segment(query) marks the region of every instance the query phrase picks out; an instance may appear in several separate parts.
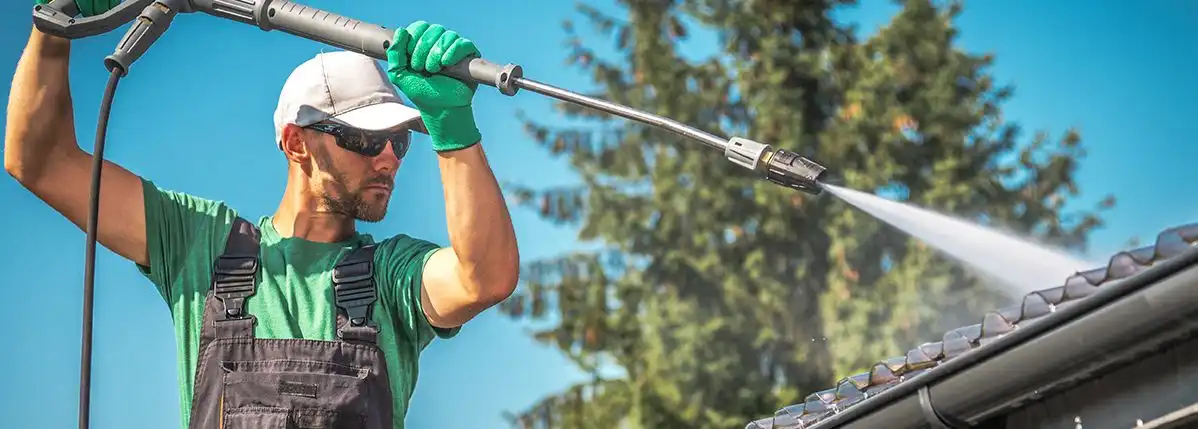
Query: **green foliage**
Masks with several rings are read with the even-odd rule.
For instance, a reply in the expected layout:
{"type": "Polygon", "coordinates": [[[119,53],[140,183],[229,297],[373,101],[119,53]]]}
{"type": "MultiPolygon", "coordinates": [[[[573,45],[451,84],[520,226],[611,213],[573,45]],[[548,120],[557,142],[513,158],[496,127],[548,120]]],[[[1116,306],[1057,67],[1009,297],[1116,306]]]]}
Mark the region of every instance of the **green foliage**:
{"type": "MultiPolygon", "coordinates": [[[[510,419],[521,427],[572,428],[735,428],[833,385],[836,380],[925,341],[937,341],[944,330],[976,322],[978,315],[1003,303],[1000,296],[923,245],[826,194],[815,198],[760,181],[706,148],[665,131],[563,104],[560,109],[567,117],[592,120],[589,126],[555,130],[524,117],[527,131],[550,152],[567,158],[583,180],[579,188],[539,189],[509,186],[518,199],[551,221],[579,225],[580,239],[602,241],[608,249],[536,262],[525,269],[522,289],[500,307],[514,318],[553,321],[553,327],[535,334],[594,375],[594,381],[548,398],[510,419]],[[620,376],[609,377],[606,367],[617,367],[620,376]]],[[[597,31],[615,42],[620,58],[600,59],[567,22],[570,63],[589,73],[603,90],[591,95],[652,112],[721,136],[742,135],[808,156],[830,167],[850,188],[889,191],[920,205],[1022,232],[1063,247],[1083,249],[1087,233],[1102,223],[1094,212],[1065,213],[1062,206],[1079,192],[1072,177],[1084,152],[1075,131],[1055,140],[1042,133],[1021,145],[1018,126],[1002,120],[1000,105],[1013,91],[997,85],[986,70],[993,58],[966,53],[954,46],[957,5],[937,6],[926,0],[910,0],[886,28],[867,40],[857,41],[850,27],[830,18],[835,9],[854,2],[825,0],[621,0],[628,14],[621,19],[581,6],[580,11],[597,31]],[[689,33],[687,21],[699,23],[720,36],[721,49],[702,61],[687,61],[677,52],[689,33]]]]}

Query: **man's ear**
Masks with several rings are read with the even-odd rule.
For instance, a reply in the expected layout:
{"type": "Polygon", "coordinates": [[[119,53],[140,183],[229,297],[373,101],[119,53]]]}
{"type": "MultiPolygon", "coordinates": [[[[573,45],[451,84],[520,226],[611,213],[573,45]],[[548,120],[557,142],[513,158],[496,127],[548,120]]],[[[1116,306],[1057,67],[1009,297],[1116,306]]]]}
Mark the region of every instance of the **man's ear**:
{"type": "Polygon", "coordinates": [[[306,162],[311,156],[306,140],[306,136],[307,130],[293,124],[287,124],[282,131],[281,149],[288,160],[302,164],[306,162]]]}

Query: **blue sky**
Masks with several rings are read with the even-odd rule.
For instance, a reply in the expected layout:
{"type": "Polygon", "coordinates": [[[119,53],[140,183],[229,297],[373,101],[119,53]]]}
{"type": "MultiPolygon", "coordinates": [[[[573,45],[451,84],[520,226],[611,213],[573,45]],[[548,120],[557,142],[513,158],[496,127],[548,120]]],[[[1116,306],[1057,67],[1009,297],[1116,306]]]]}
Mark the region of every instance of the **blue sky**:
{"type": "MultiPolygon", "coordinates": [[[[1148,243],[1161,229],[1198,220],[1198,202],[1186,197],[1197,181],[1198,123],[1197,37],[1191,29],[1198,14],[1198,2],[1165,0],[1137,4],[1070,1],[1040,2],[972,2],[960,22],[965,49],[996,53],[998,79],[1016,84],[1016,99],[1006,106],[1007,117],[1032,130],[1045,129],[1058,134],[1070,126],[1080,126],[1089,154],[1079,175],[1085,206],[1111,192],[1120,199],[1106,227],[1094,234],[1092,256],[1101,259],[1135,236],[1148,243]]],[[[272,144],[271,115],[279,88],[292,67],[323,48],[315,43],[205,16],[184,15],[134,68],[116,93],[106,157],[169,188],[226,201],[251,217],[267,214],[275,208],[284,182],[284,164],[272,144]]],[[[7,427],[72,427],[76,422],[81,291],[85,235],[6,176],[0,177],[0,199],[7,228],[0,229],[0,271],[6,275],[0,298],[6,306],[8,352],[0,356],[0,411],[7,427]]],[[[178,418],[174,341],[167,309],[151,285],[130,264],[101,249],[97,266],[92,422],[94,428],[177,427],[178,418]]],[[[408,419],[409,427],[503,427],[502,411],[519,409],[580,377],[554,351],[530,341],[524,328],[490,311],[476,319],[456,339],[434,343],[423,356],[420,379],[408,419]]],[[[393,28],[419,18],[451,27],[474,39],[489,60],[523,64],[529,77],[568,88],[589,88],[585,75],[561,65],[566,54],[560,22],[573,15],[573,1],[523,0],[518,6],[498,7],[490,1],[458,0],[433,9],[411,2],[310,0],[304,3],[393,28]]],[[[477,116],[494,169],[502,181],[543,185],[573,184],[573,176],[563,162],[551,159],[521,132],[515,111],[552,118],[548,100],[530,92],[510,99],[484,87],[476,101],[477,116]]],[[[400,231],[447,244],[441,192],[434,156],[420,138],[397,177],[398,188],[387,220],[363,228],[379,237],[400,231]]],[[[89,151],[106,74],[101,62],[121,36],[116,33],[75,42],[72,79],[79,139],[89,151]]],[[[524,260],[551,256],[578,246],[572,229],[550,226],[525,209],[513,209],[524,260]]],[[[29,7],[19,0],[0,4],[0,57],[7,58],[0,73],[10,77],[30,28],[29,7]]],[[[871,31],[896,10],[888,1],[870,0],[843,16],[871,31]]],[[[687,48],[696,53],[711,49],[714,39],[702,34],[687,48]]],[[[598,7],[615,11],[607,0],[598,7]]]]}

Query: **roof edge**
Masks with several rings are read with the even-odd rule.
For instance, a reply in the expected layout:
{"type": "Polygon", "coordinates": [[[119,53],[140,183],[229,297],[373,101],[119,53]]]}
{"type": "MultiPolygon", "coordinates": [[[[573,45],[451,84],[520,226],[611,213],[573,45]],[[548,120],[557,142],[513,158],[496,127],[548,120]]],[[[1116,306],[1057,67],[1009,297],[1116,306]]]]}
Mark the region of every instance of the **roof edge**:
{"type": "MultiPolygon", "coordinates": [[[[1113,356],[1106,363],[1116,363],[1115,355],[1128,350],[1128,345],[1145,341],[1178,320],[1198,312],[1198,262],[1198,261],[1198,247],[1160,262],[1126,279],[1113,281],[1086,298],[980,346],[970,352],[948,361],[890,389],[830,416],[809,427],[815,429],[835,428],[916,427],[926,423],[919,393],[926,387],[939,412],[969,421],[983,418],[1033,392],[1041,386],[1056,384],[1076,376],[1077,371],[1070,371],[1070,366],[1082,362],[1092,362],[1096,355],[1113,356]],[[1002,373],[1004,377],[994,377],[994,373],[1002,373]]],[[[1187,321],[1182,327],[1193,330],[1196,323],[1187,321]]]]}

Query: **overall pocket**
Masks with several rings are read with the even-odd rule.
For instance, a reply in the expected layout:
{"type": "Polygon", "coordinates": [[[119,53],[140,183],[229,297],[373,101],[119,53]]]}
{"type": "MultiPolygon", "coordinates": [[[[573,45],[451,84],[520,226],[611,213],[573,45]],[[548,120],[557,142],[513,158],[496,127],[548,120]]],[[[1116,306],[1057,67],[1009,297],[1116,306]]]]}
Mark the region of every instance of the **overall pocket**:
{"type": "Polygon", "coordinates": [[[274,359],[249,361],[224,361],[220,363],[223,371],[223,403],[224,429],[258,428],[271,429],[347,429],[364,427],[367,410],[369,369],[327,362],[304,360],[274,359]]]}

